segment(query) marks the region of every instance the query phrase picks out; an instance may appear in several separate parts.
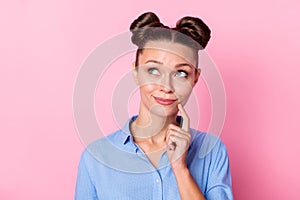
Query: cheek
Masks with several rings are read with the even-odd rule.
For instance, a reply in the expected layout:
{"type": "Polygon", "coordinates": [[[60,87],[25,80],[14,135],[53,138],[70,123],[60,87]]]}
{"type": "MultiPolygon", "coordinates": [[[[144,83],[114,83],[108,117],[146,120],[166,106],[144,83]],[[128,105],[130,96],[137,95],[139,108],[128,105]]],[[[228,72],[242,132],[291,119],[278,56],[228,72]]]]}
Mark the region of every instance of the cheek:
{"type": "Polygon", "coordinates": [[[149,91],[153,90],[155,89],[155,85],[157,82],[157,80],[152,78],[149,76],[145,75],[145,73],[139,72],[137,77],[139,88],[140,86],[140,90],[149,91]]]}
{"type": "Polygon", "coordinates": [[[191,93],[193,88],[191,84],[187,83],[180,83],[182,84],[178,84],[174,85],[174,90],[177,97],[182,104],[185,104],[187,101],[191,93]]]}
{"type": "Polygon", "coordinates": [[[157,88],[158,87],[152,84],[144,84],[146,85],[141,85],[140,88],[140,92],[142,96],[145,95],[147,96],[152,94],[157,88]]]}

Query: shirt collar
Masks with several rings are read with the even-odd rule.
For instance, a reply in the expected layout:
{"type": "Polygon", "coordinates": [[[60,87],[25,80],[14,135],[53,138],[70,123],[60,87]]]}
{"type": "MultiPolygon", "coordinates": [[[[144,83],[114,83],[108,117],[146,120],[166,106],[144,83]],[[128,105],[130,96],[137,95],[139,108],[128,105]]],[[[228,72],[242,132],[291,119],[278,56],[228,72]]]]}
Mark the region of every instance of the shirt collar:
{"type": "MultiPolygon", "coordinates": [[[[129,142],[134,143],[133,140],[133,138],[130,130],[130,126],[133,121],[139,116],[135,115],[133,116],[129,119],[127,121],[123,127],[122,130],[123,135],[122,136],[122,142],[124,145],[129,142]]],[[[176,120],[181,126],[182,122],[182,118],[181,116],[177,116],[176,120]]]]}
{"type": "Polygon", "coordinates": [[[122,130],[123,135],[122,136],[122,142],[124,145],[129,142],[135,143],[133,142],[133,138],[130,130],[130,126],[133,121],[137,118],[137,115],[136,115],[134,116],[133,116],[129,119],[127,121],[123,127],[122,130]]]}

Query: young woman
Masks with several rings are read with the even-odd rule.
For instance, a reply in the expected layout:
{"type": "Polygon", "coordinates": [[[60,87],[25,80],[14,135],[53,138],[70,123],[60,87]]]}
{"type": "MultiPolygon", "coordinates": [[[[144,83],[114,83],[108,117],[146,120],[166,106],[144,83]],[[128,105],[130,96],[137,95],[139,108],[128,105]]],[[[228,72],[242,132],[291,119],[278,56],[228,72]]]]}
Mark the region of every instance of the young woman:
{"type": "Polygon", "coordinates": [[[83,153],[80,161],[75,195],[75,199],[81,200],[96,199],[130,200],[159,199],[174,200],[178,199],[187,200],[214,199],[218,200],[233,199],[231,188],[231,179],[227,152],[223,143],[217,137],[190,128],[188,115],[183,107],[187,101],[200,75],[200,70],[198,66],[198,51],[205,48],[210,38],[210,29],[201,19],[192,17],[184,17],[178,21],[175,28],[170,28],[162,24],[159,19],[154,13],[149,12],[141,15],[131,24],[130,29],[132,33],[132,42],[138,46],[135,62],[133,64],[133,75],[140,89],[141,100],[138,115],[130,118],[123,128],[105,138],[100,139],[90,144],[83,153]],[[203,145],[210,145],[214,145],[204,158],[200,156],[203,145]],[[182,116],[177,116],[179,111],[182,116]]]}

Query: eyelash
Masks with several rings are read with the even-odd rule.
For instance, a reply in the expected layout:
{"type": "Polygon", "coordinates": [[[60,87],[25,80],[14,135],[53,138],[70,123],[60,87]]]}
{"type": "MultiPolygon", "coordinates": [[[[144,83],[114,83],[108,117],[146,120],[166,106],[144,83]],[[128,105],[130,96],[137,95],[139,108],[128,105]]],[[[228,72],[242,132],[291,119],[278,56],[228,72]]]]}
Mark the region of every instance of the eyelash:
{"type": "Polygon", "coordinates": [[[182,77],[187,78],[188,74],[185,70],[178,70],[176,74],[180,73],[184,73],[184,76],[179,76],[182,77]]]}
{"type": "MultiPolygon", "coordinates": [[[[160,74],[158,69],[156,68],[149,68],[148,70],[149,74],[154,75],[159,75],[160,74]],[[157,73],[154,73],[154,71],[157,71],[157,73]]],[[[188,76],[188,72],[187,72],[184,70],[178,70],[175,75],[177,76],[178,75],[176,74],[183,73],[184,73],[184,76],[180,76],[179,74],[178,78],[179,77],[187,78],[188,76]]]]}
{"type": "Polygon", "coordinates": [[[157,71],[159,74],[159,70],[155,68],[149,68],[148,70],[149,74],[155,75],[159,75],[158,74],[154,74],[153,71],[157,71]]]}

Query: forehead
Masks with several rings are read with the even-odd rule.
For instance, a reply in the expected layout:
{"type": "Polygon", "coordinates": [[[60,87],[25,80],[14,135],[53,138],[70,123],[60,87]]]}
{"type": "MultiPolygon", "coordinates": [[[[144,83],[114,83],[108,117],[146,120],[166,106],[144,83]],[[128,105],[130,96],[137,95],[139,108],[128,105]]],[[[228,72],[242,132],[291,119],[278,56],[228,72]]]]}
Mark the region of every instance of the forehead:
{"type": "Polygon", "coordinates": [[[194,53],[194,52],[191,48],[181,44],[168,41],[150,41],[148,42],[147,42],[143,49],[143,51],[141,61],[144,59],[160,59],[160,61],[164,61],[169,62],[167,61],[180,62],[186,62],[194,66],[196,66],[196,59],[194,53]]]}

